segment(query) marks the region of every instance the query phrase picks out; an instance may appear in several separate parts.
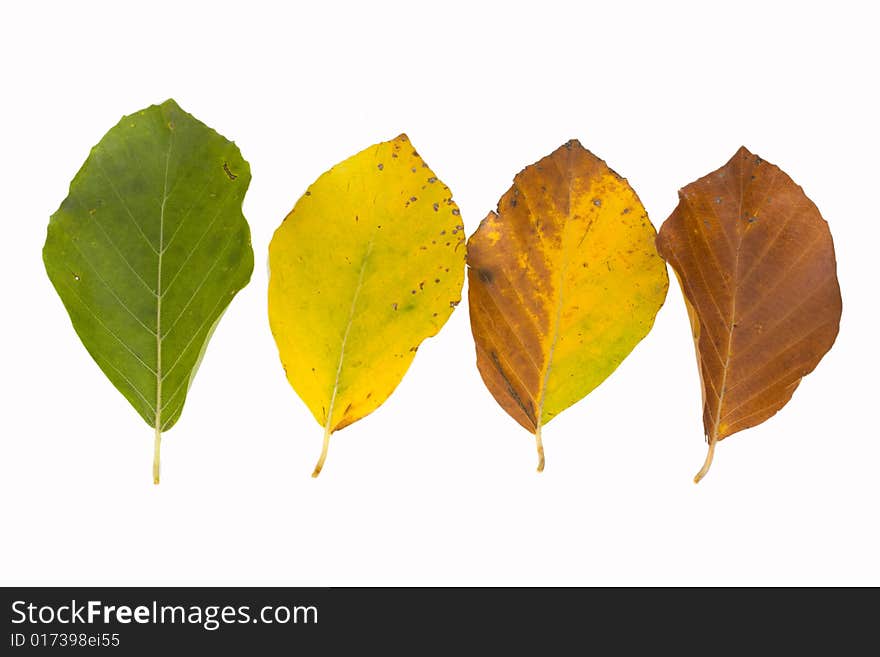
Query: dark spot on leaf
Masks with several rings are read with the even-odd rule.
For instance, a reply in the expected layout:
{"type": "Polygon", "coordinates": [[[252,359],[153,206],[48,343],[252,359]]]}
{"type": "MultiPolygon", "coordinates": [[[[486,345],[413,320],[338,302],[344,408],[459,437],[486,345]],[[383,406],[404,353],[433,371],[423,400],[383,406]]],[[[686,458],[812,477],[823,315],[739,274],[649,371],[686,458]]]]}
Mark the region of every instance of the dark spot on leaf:
{"type": "Polygon", "coordinates": [[[395,301],[395,303],[392,303],[392,307],[395,312],[398,308],[398,305],[395,301]]]}
{"type": "Polygon", "coordinates": [[[478,268],[478,275],[481,281],[485,283],[490,284],[494,281],[494,275],[491,270],[484,268],[478,268]]]}
{"type": "Polygon", "coordinates": [[[602,203],[601,199],[597,198],[594,198],[592,202],[594,206],[596,206],[598,207],[602,205],[602,203]]]}
{"type": "Polygon", "coordinates": [[[223,165],[223,169],[226,174],[229,178],[231,180],[235,180],[238,176],[232,172],[231,171],[228,166],[228,163],[224,162],[223,165]]]}
{"type": "Polygon", "coordinates": [[[379,163],[377,166],[378,170],[382,171],[384,169],[384,165],[383,163],[379,163]]]}
{"type": "Polygon", "coordinates": [[[460,214],[460,213],[459,209],[456,208],[452,210],[452,214],[455,216],[459,216],[460,214]]]}
{"type": "Polygon", "coordinates": [[[436,213],[439,209],[439,204],[436,202],[434,202],[432,207],[436,213]]]}
{"type": "Polygon", "coordinates": [[[428,183],[435,183],[437,180],[437,178],[435,177],[429,177],[427,180],[428,183]]]}

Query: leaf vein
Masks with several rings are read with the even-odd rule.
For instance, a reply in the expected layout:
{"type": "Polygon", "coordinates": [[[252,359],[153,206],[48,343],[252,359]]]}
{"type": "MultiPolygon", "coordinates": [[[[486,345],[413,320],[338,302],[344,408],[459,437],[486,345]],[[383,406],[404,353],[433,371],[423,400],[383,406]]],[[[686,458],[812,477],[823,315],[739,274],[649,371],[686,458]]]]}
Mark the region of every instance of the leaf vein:
{"type": "Polygon", "coordinates": [[[114,290],[104,278],[86,255],[80,248],[76,239],[68,238],[71,243],[83,259],[88,266],[94,273],[100,282],[110,293],[115,301],[142,327],[151,335],[155,336],[156,332],[142,321],[117,294],[114,290]]]}
{"type": "Polygon", "coordinates": [[[91,308],[75,288],[68,283],[61,283],[73,293],[83,306],[102,327],[121,345],[144,367],[153,374],[157,372],[150,366],[119,337],[115,332],[111,330],[91,308]]]}
{"type": "Polygon", "coordinates": [[[120,194],[114,183],[103,167],[99,159],[95,158],[95,162],[101,175],[107,182],[112,191],[120,203],[137,230],[137,231],[154,254],[158,255],[158,251],[146,235],[141,226],[136,220],[124,198],[120,194]]]}
{"type": "Polygon", "coordinates": [[[217,254],[214,261],[199,284],[168,329],[160,339],[164,341],[172,332],[175,327],[186,312],[191,303],[197,296],[215,269],[221,261],[221,257],[226,251],[232,243],[234,235],[231,235],[225,242],[223,246],[217,254]]]}

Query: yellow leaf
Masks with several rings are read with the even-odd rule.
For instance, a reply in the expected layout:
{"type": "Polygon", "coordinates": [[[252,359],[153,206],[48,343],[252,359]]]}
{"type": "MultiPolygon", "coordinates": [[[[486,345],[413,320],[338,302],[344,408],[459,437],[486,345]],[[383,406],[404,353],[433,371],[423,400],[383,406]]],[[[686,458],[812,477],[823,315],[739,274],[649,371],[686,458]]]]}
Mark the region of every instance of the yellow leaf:
{"type": "Polygon", "coordinates": [[[422,160],[404,134],[395,139],[372,146],[326,171],[305,193],[275,233],[269,248],[269,320],[289,382],[325,430],[323,450],[313,476],[320,474],[331,434],[369,414],[384,402],[403,378],[421,341],[437,333],[460,300],[465,256],[464,232],[460,214],[450,191],[422,160]]]}
{"type": "Polygon", "coordinates": [[[668,290],[668,276],[655,247],[656,233],[638,197],[627,182],[574,140],[518,174],[513,184],[468,242],[469,307],[479,370],[487,387],[501,406],[537,439],[540,472],[544,464],[541,426],[579,400],[606,379],[650,329],[668,290]]]}

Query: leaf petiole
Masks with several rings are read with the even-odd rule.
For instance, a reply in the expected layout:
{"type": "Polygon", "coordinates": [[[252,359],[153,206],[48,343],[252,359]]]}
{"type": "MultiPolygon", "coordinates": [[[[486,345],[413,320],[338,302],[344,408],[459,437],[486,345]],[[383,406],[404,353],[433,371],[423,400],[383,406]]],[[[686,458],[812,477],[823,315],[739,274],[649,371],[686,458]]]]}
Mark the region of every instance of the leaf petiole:
{"type": "Polygon", "coordinates": [[[332,433],[329,416],[325,429],[323,440],[322,450],[318,461],[312,474],[312,478],[316,478],[320,474],[327,456],[330,437],[332,433]]]}
{"type": "Polygon", "coordinates": [[[154,484],[160,484],[160,457],[161,435],[161,428],[157,425],[155,429],[154,449],[153,470],[153,478],[154,484]]]}
{"type": "Polygon", "coordinates": [[[535,433],[536,443],[539,459],[538,461],[537,472],[543,472],[545,463],[544,450],[542,441],[541,428],[540,423],[537,428],[535,433]]]}
{"type": "Polygon", "coordinates": [[[708,452],[703,466],[694,478],[694,483],[696,484],[700,482],[703,477],[707,474],[713,461],[715,446],[717,442],[715,439],[710,439],[709,442],[708,452]]]}

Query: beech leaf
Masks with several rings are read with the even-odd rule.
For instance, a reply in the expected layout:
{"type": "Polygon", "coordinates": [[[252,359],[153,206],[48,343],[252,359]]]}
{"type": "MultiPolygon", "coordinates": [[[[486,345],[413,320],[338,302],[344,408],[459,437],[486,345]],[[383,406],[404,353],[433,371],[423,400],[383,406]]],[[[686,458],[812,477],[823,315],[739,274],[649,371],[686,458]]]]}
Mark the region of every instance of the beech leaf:
{"type": "Polygon", "coordinates": [[[704,433],[709,446],[706,461],[694,480],[699,482],[711,465],[716,444],[730,435],[766,421],[787,403],[803,377],[814,369],[836,339],[841,313],[841,302],[832,237],[828,225],[813,203],[785,172],[742,147],[724,166],[679,191],[679,204],[661,228],[657,247],[677,273],[690,317],[702,387],[704,433]]]}
{"type": "Polygon", "coordinates": [[[83,344],[104,373],[154,431],[153,482],[159,483],[159,454],[162,432],[169,430],[181,415],[188,391],[215,326],[231,299],[249,280],[254,265],[249,228],[240,208],[250,181],[250,167],[233,144],[168,100],[123,118],[95,146],[70,185],[70,193],[50,219],[43,255],[46,270],[83,344]]]}
{"type": "Polygon", "coordinates": [[[650,329],[668,290],[668,276],[655,247],[656,233],[638,197],[626,181],[574,139],[518,174],[494,211],[488,215],[468,242],[469,307],[478,368],[488,389],[505,411],[536,437],[539,472],[545,465],[540,427],[593,390],[612,373],[650,329]]]}
{"type": "Polygon", "coordinates": [[[318,476],[324,464],[331,434],[368,415],[386,400],[404,376],[421,342],[439,331],[459,301],[464,277],[465,240],[460,214],[450,192],[415,151],[405,134],[372,146],[329,169],[310,186],[274,234],[269,249],[270,274],[268,304],[270,324],[289,383],[324,429],[323,449],[312,476],[318,476]]]}

